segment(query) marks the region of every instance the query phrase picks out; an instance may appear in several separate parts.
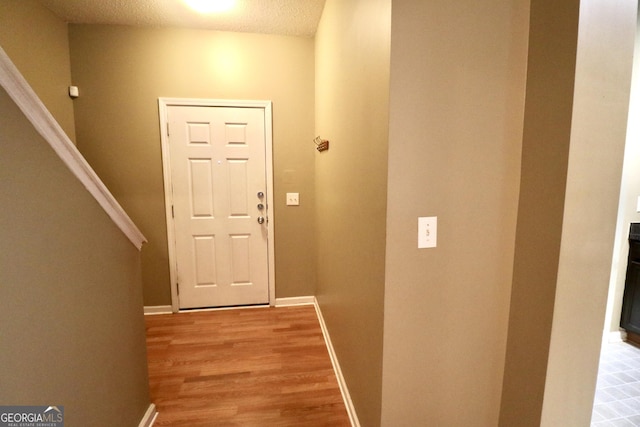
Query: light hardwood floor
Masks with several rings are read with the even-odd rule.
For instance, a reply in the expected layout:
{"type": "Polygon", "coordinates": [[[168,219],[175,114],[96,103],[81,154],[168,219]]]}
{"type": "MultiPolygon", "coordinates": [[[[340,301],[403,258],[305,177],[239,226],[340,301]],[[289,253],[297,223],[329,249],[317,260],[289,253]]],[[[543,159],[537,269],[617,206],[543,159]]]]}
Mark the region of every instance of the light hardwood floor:
{"type": "Polygon", "coordinates": [[[147,341],[151,397],[159,413],[154,426],[349,426],[350,424],[313,305],[291,307],[242,309],[146,316],[147,341]]]}

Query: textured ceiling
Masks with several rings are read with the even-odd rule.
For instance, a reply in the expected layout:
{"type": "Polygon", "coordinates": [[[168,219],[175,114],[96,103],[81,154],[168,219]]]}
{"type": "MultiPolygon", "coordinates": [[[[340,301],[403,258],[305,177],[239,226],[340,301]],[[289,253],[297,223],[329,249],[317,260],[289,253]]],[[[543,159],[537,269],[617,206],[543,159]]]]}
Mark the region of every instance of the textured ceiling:
{"type": "Polygon", "coordinates": [[[310,37],[314,36],[326,0],[236,0],[235,10],[221,14],[201,15],[193,11],[180,0],[39,0],[44,5],[65,21],[72,23],[103,24],[117,24],[139,26],[168,26],[229,31],[263,33],[310,37]]]}

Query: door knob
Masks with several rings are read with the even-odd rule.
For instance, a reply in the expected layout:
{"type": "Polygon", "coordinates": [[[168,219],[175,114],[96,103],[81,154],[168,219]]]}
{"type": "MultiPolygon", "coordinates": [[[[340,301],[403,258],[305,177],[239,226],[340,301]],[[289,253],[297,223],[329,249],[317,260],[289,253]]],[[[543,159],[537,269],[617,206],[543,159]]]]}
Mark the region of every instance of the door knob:
{"type": "Polygon", "coordinates": [[[257,193],[257,197],[259,198],[263,198],[264,197],[264,193],[261,191],[257,193]]]}
{"type": "Polygon", "coordinates": [[[265,220],[265,218],[261,216],[257,218],[257,220],[259,224],[263,224],[265,220]]]}
{"type": "Polygon", "coordinates": [[[264,209],[264,205],[261,203],[260,202],[257,206],[258,209],[260,210],[264,209]]]}

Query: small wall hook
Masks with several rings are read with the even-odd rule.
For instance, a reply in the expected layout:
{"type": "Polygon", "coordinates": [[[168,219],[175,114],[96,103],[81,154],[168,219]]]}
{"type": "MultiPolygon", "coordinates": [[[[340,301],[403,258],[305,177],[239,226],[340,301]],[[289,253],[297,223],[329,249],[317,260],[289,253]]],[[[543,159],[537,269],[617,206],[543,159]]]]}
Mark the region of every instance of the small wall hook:
{"type": "Polygon", "coordinates": [[[317,148],[317,150],[321,152],[329,149],[329,141],[327,140],[323,140],[320,136],[316,136],[318,137],[314,138],[314,142],[317,148]]]}

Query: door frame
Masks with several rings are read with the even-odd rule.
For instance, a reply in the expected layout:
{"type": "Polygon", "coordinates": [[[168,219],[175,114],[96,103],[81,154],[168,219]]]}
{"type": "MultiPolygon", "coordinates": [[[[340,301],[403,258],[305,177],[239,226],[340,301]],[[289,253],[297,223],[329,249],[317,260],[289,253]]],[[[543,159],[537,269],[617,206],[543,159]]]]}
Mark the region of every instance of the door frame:
{"type": "Polygon", "coordinates": [[[176,98],[158,97],[162,157],[165,204],[165,211],[167,230],[167,238],[171,291],[171,306],[174,313],[179,311],[179,302],[177,280],[177,270],[174,223],[172,212],[173,201],[168,131],[168,108],[172,106],[232,107],[245,108],[260,108],[264,110],[265,124],[265,153],[267,220],[267,241],[269,305],[273,306],[275,302],[275,265],[274,256],[275,252],[274,235],[273,170],[272,106],[272,101],[254,100],[235,100],[176,98]]]}

